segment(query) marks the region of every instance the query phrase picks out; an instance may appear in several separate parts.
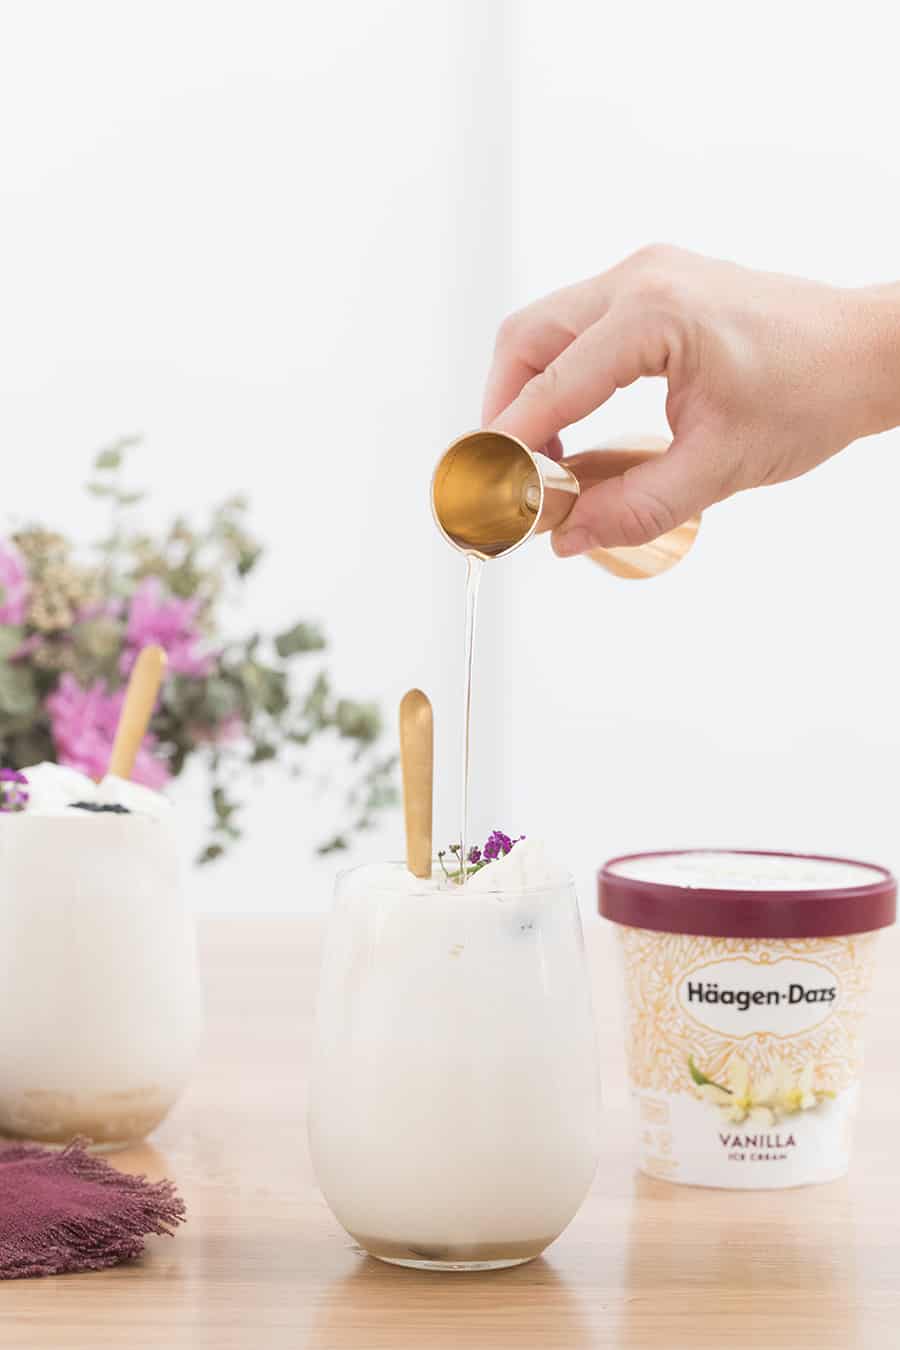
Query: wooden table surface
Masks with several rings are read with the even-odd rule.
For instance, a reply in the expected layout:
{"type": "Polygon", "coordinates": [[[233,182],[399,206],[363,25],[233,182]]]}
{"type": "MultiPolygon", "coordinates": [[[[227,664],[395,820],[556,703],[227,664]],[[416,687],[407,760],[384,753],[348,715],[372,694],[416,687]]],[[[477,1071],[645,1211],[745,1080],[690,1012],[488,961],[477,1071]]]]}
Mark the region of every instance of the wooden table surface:
{"type": "Polygon", "coordinates": [[[85,1350],[214,1347],[218,1350],[451,1350],[577,1350],[581,1347],[681,1350],[849,1350],[900,1347],[900,1103],[894,1046],[900,983],[892,971],[900,957],[892,935],[884,938],[855,1164],[850,1180],[792,1192],[746,1193],[682,1188],[636,1175],[629,1160],[630,1138],[617,993],[608,934],[598,921],[588,927],[606,1090],[605,1127],[597,1179],[582,1212],[542,1259],[510,1271],[478,1274],[422,1273],[391,1267],[361,1255],[334,1221],[314,1185],[305,1140],[306,1075],[321,924],[311,919],[205,919],[200,939],[209,1012],[206,1045],[194,1084],[149,1145],[112,1156],[118,1166],[176,1180],[186,1199],[190,1218],[173,1239],[154,1238],[143,1260],[105,1272],[0,1284],[0,1344],[15,1349],[85,1350]]]}

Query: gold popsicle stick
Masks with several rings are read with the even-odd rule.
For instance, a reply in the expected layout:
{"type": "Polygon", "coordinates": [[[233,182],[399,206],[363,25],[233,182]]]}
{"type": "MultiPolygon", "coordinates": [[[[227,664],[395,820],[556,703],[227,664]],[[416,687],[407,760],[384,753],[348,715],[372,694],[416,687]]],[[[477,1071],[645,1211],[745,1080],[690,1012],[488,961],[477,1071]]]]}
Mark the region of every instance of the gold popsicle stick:
{"type": "Polygon", "coordinates": [[[407,867],[415,877],[430,878],[432,865],[433,780],[433,711],[429,699],[421,690],[412,689],[405,694],[399,705],[400,746],[405,822],[407,867]]]}
{"type": "Polygon", "coordinates": [[[115,735],[107,772],[125,779],[130,778],[139,749],[146,733],[166,667],[167,660],[165,652],[159,645],[148,645],[141,650],[131,672],[115,735]]]}

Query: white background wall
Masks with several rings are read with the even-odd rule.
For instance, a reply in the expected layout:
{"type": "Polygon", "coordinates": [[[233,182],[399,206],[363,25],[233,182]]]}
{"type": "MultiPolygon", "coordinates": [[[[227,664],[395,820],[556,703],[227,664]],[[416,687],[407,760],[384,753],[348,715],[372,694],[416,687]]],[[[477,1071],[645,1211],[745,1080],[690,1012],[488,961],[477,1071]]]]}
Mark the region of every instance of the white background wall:
{"type": "MultiPolygon", "coordinates": [[[[155,518],[246,488],[270,556],[237,622],[278,627],[300,614],[325,620],[335,647],[330,666],[349,691],[382,697],[390,719],[401,691],[418,682],[433,695],[438,715],[438,834],[452,838],[456,823],[462,565],[436,537],[427,507],[428,474],[442,445],[474,423],[495,327],[505,311],[658,237],[758,265],[854,284],[900,276],[896,21],[887,5],[621,6],[529,0],[214,4],[39,1],[1,4],[4,77],[0,81],[0,434],[4,447],[4,512],[50,520],[88,538],[100,516],[77,495],[92,449],[127,430],[147,436],[134,474],[153,488],[155,518]]],[[[557,562],[541,542],[490,568],[484,584],[475,719],[474,822],[542,835],[573,864],[587,905],[593,868],[613,851],[694,843],[829,849],[900,863],[895,838],[895,505],[900,487],[900,437],[862,444],[803,481],[728,502],[709,514],[693,557],[657,583],[617,583],[581,561],[557,562]]],[[[198,876],[195,897],[202,908],[318,908],[327,902],[333,864],[311,863],[306,846],[325,823],[311,793],[284,785],[257,795],[248,842],[231,863],[198,876]]],[[[662,388],[644,382],[568,436],[573,451],[624,429],[664,429],[662,388]]],[[[398,853],[401,823],[394,817],[356,855],[398,853]]],[[[190,842],[200,837],[198,784],[180,785],[190,842]]]]}
{"type": "MultiPolygon", "coordinates": [[[[583,899],[592,900],[592,869],[610,853],[674,845],[739,845],[838,852],[899,864],[897,764],[896,505],[900,491],[900,433],[859,444],[804,480],[740,497],[709,512],[694,552],[681,568],[651,583],[616,582],[583,561],[556,561],[541,544],[502,563],[507,597],[505,645],[511,692],[502,722],[511,820],[545,833],[575,864],[583,899]]],[[[896,76],[897,15],[887,5],[716,4],[616,6],[530,3],[514,6],[513,304],[606,266],[641,243],[659,238],[753,265],[854,285],[900,277],[900,89],[896,76]]],[[[629,428],[665,430],[663,383],[645,381],[625,392],[566,440],[570,452],[629,428]]]]}

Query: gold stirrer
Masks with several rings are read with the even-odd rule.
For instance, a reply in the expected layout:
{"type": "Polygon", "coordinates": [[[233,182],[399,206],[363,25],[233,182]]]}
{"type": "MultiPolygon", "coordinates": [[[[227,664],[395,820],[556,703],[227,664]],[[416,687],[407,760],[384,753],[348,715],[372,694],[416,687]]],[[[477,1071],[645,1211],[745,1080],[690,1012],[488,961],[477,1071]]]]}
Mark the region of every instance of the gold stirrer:
{"type": "Polygon", "coordinates": [[[166,668],[167,658],[163,648],[154,644],[142,648],[131,672],[116,731],[107,772],[124,779],[130,778],[138,752],[148,727],[166,668]]]}
{"type": "Polygon", "coordinates": [[[406,858],[408,870],[417,878],[430,878],[432,865],[433,777],[433,711],[429,698],[420,689],[411,689],[402,698],[399,708],[400,745],[406,839],[406,858]]]}

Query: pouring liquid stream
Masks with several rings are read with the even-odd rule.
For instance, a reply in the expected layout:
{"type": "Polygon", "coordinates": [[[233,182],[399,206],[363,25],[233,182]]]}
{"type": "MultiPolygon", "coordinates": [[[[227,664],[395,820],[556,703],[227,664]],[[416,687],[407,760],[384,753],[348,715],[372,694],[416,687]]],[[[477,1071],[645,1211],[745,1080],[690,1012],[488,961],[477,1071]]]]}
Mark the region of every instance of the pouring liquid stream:
{"type": "Polygon", "coordinates": [[[470,734],[474,641],[479,588],[485,559],[470,551],[466,556],[465,624],[462,757],[461,773],[460,834],[460,865],[462,883],[466,880],[467,855],[470,755],[470,734]]]}

